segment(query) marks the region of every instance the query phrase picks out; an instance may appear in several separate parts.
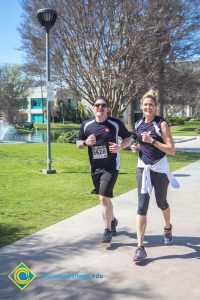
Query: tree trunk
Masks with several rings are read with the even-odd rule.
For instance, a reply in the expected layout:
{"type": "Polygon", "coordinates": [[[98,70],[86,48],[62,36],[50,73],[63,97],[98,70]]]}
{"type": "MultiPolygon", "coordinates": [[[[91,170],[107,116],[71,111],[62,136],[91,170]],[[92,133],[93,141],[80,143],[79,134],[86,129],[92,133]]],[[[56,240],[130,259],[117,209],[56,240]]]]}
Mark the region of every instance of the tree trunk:
{"type": "Polygon", "coordinates": [[[159,87],[158,96],[158,102],[157,111],[157,115],[159,115],[161,117],[165,116],[164,115],[163,110],[164,112],[164,108],[163,99],[164,95],[162,87],[160,89],[159,87]]]}
{"type": "Polygon", "coordinates": [[[161,54],[159,67],[158,74],[158,100],[157,115],[163,117],[164,113],[164,81],[164,63],[163,54],[161,54]]]}
{"type": "Polygon", "coordinates": [[[131,132],[134,128],[135,122],[135,116],[134,112],[135,104],[134,99],[131,101],[130,102],[128,106],[128,128],[131,132]]]}

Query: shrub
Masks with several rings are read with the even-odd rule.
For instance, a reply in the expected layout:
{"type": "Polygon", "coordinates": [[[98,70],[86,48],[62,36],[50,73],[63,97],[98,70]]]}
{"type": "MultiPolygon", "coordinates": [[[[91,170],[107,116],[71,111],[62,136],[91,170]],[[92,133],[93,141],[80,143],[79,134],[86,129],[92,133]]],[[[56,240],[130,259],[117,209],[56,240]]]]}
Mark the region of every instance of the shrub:
{"type": "Polygon", "coordinates": [[[136,143],[137,145],[138,141],[137,139],[137,135],[136,131],[131,131],[131,136],[135,144],[136,143]]]}
{"type": "Polygon", "coordinates": [[[197,134],[200,134],[200,129],[196,129],[193,131],[197,134]]]}
{"type": "Polygon", "coordinates": [[[63,133],[58,137],[57,142],[60,143],[74,143],[75,145],[78,133],[78,131],[74,130],[70,130],[72,131],[68,131],[64,133],[63,133]]]}
{"type": "Polygon", "coordinates": [[[191,117],[184,117],[185,122],[186,121],[190,121],[191,119],[191,117]]]}
{"type": "Polygon", "coordinates": [[[184,118],[179,117],[175,116],[174,117],[172,116],[166,116],[165,119],[168,123],[170,126],[180,125],[184,125],[185,123],[185,122],[184,118]]]}
{"type": "Polygon", "coordinates": [[[200,121],[200,118],[196,118],[194,119],[190,119],[188,122],[190,123],[199,125],[200,121]]]}

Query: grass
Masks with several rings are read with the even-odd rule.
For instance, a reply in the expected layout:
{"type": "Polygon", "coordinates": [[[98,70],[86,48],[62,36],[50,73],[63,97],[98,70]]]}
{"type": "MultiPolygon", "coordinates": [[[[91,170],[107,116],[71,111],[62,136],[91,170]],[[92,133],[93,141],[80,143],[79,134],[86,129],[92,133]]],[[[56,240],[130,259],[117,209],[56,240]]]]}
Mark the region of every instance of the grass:
{"type": "MultiPolygon", "coordinates": [[[[51,128],[52,130],[59,129],[71,129],[69,128],[75,129],[75,128],[79,129],[81,124],[73,123],[61,124],[63,123],[51,123],[51,128]]],[[[43,123],[37,124],[36,122],[34,125],[34,128],[43,129],[41,130],[46,130],[47,128],[47,124],[43,123]]]]}
{"type": "Polygon", "coordinates": [[[193,122],[188,121],[183,125],[176,126],[172,126],[171,125],[170,130],[173,136],[200,136],[200,121],[191,121],[193,122]]]}
{"type": "MultiPolygon", "coordinates": [[[[99,204],[97,196],[90,194],[92,188],[92,184],[89,169],[89,163],[87,154],[87,150],[77,150],[75,144],[56,144],[52,143],[52,157],[53,161],[52,168],[57,169],[57,174],[53,175],[43,175],[41,170],[46,169],[46,144],[0,144],[0,166],[1,164],[0,177],[1,182],[0,189],[0,247],[4,246],[62,220],[78,213],[92,206],[99,204]]],[[[115,189],[114,194],[115,196],[128,191],[136,187],[136,168],[137,156],[129,151],[123,151],[121,154],[122,162],[121,169],[115,189]]],[[[178,153],[173,157],[168,157],[172,171],[200,159],[200,154],[178,153]]]]}
{"type": "Polygon", "coordinates": [[[24,134],[28,133],[32,133],[34,131],[26,128],[24,128],[22,127],[17,125],[16,127],[15,125],[15,128],[18,134],[19,133],[23,134],[24,132],[24,134]]]}

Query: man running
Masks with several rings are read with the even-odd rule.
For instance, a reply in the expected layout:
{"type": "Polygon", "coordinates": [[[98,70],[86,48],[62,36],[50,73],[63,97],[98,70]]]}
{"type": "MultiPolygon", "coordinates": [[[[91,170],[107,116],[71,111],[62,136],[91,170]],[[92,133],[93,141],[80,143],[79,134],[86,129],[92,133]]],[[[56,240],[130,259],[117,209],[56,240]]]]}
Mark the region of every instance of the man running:
{"type": "Polygon", "coordinates": [[[82,148],[88,145],[88,152],[91,168],[91,175],[94,186],[94,193],[99,195],[100,202],[102,206],[102,211],[105,227],[105,229],[102,240],[103,243],[110,243],[113,235],[114,237],[117,233],[116,228],[118,222],[113,213],[113,206],[110,198],[113,198],[113,190],[119,173],[120,161],[119,152],[130,144],[131,140],[131,135],[123,123],[119,120],[108,116],[109,108],[108,100],[105,97],[101,96],[95,101],[93,108],[95,118],[83,122],[81,126],[77,143],[77,148],[82,148]],[[118,141],[119,136],[122,140],[119,145],[118,141]]]}

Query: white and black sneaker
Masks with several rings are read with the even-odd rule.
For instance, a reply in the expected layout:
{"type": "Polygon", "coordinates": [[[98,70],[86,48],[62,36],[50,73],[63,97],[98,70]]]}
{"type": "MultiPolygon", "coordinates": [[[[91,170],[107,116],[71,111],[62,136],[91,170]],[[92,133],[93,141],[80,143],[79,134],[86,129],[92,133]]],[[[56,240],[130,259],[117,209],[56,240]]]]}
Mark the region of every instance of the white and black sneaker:
{"type": "Polygon", "coordinates": [[[138,262],[142,262],[147,256],[147,254],[145,250],[144,246],[141,246],[137,248],[133,259],[133,262],[138,263],[138,262]]]}
{"type": "Polygon", "coordinates": [[[164,228],[163,240],[163,244],[167,246],[170,245],[172,245],[173,240],[172,231],[172,226],[170,223],[170,228],[166,229],[168,228],[164,228]]]}
{"type": "Polygon", "coordinates": [[[104,243],[110,243],[112,239],[112,235],[111,230],[107,229],[105,229],[102,240],[101,242],[104,243]]]}
{"type": "Polygon", "coordinates": [[[111,226],[111,230],[112,236],[116,236],[117,234],[116,228],[118,224],[118,221],[115,217],[113,221],[112,219],[111,226]]]}

